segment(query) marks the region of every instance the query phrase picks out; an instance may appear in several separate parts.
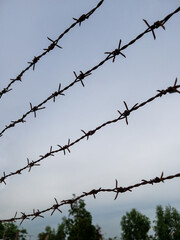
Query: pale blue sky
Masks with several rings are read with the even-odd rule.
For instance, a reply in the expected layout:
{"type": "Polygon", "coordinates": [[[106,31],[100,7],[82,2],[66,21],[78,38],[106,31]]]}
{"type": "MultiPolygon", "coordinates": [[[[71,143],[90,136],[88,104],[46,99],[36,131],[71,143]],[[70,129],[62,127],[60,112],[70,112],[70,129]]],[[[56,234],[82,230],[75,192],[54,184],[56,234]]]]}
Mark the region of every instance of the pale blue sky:
{"type": "MultiPolygon", "coordinates": [[[[164,171],[165,175],[175,174],[180,170],[179,157],[180,127],[179,96],[174,94],[163,97],[131,114],[128,127],[123,120],[111,125],[98,132],[88,141],[84,140],[71,148],[71,153],[65,156],[61,153],[42,162],[41,167],[34,168],[29,174],[26,170],[22,175],[9,178],[6,186],[0,186],[1,196],[0,210],[2,219],[12,217],[16,211],[21,212],[31,213],[33,209],[44,209],[54,204],[53,198],[56,197],[59,201],[70,198],[74,192],[77,196],[85,191],[100,187],[114,187],[116,178],[124,186],[155,177],[164,171]]],[[[108,120],[118,117],[117,109],[124,110],[123,100],[127,102],[130,107],[136,103],[141,102],[156,94],[156,89],[164,89],[173,84],[176,77],[180,78],[180,71],[179,67],[180,59],[180,17],[179,12],[166,23],[166,32],[161,28],[155,30],[157,38],[154,42],[151,32],[124,51],[126,59],[121,56],[117,57],[115,63],[109,61],[84,80],[85,88],[79,83],[67,91],[65,97],[58,97],[55,104],[51,101],[46,104],[46,109],[37,113],[36,120],[32,115],[28,116],[26,124],[20,124],[6,132],[0,140],[0,172],[10,173],[26,165],[26,158],[36,160],[40,154],[48,152],[51,144],[55,150],[57,144],[66,145],[68,138],[74,140],[82,135],[80,129],[90,130],[108,120]]],[[[105,57],[104,52],[114,50],[122,38],[122,45],[126,44],[147,28],[142,19],[146,19],[151,25],[179,7],[179,0],[146,0],[132,1],[106,0],[103,4],[89,19],[73,29],[59,42],[63,49],[56,48],[39,61],[34,72],[30,70],[23,75],[22,83],[18,82],[13,85],[13,90],[3,97],[0,101],[0,131],[12,120],[20,118],[29,108],[29,101],[35,106],[57,89],[60,82],[64,87],[74,80],[73,72],[86,71],[94,66],[105,57]]],[[[0,7],[0,43],[1,49],[0,66],[0,90],[6,86],[11,78],[15,78],[33,57],[42,53],[42,49],[49,45],[48,37],[55,39],[68,27],[73,23],[73,17],[77,18],[97,5],[98,1],[70,0],[63,1],[31,0],[1,0],[0,7]]],[[[123,194],[114,202],[114,195],[106,193],[98,195],[96,201],[91,197],[86,199],[87,208],[92,213],[94,224],[99,224],[106,237],[120,235],[119,223],[122,216],[126,211],[136,208],[150,217],[154,217],[155,207],[159,204],[176,206],[180,211],[179,179],[157,185],[139,188],[130,193],[123,194]]],[[[62,208],[63,214],[56,213],[51,217],[48,213],[45,219],[38,219],[34,221],[25,221],[23,227],[27,228],[30,234],[35,235],[43,230],[46,225],[57,226],[63,215],[67,213],[67,208],[62,208]]]]}

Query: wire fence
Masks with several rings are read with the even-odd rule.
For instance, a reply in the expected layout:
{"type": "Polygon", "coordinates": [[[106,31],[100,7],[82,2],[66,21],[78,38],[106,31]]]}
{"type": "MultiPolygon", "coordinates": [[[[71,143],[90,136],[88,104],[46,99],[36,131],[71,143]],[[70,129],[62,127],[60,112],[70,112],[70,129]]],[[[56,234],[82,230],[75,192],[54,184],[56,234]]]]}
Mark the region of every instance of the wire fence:
{"type": "MultiPolygon", "coordinates": [[[[3,174],[0,179],[1,184],[7,184],[7,179],[15,175],[19,175],[27,169],[30,172],[33,167],[39,166],[42,161],[60,152],[64,152],[64,156],[68,151],[70,154],[70,148],[85,139],[88,139],[97,132],[105,127],[115,123],[121,120],[124,120],[128,126],[128,119],[132,112],[137,110],[159,98],[167,94],[180,93],[180,85],[177,84],[177,77],[173,85],[161,90],[157,90],[157,94],[142,102],[134,104],[132,107],[128,107],[128,104],[124,101],[125,110],[123,111],[118,110],[118,117],[114,119],[105,122],[90,131],[80,130],[84,134],[72,142],[69,138],[65,145],[57,145],[58,149],[53,150],[52,145],[49,151],[43,155],[40,155],[37,160],[30,160],[27,157],[27,164],[23,167],[7,174],[3,170],[3,174]]],[[[34,107],[30,102],[30,110],[23,114],[22,117],[17,120],[13,121],[0,132],[1,137],[4,133],[4,132],[19,123],[24,123],[27,116],[33,112],[35,118],[36,116],[36,112],[45,108],[44,104],[52,99],[55,103],[56,96],[64,95],[64,92],[79,82],[80,82],[84,88],[84,79],[90,75],[97,69],[103,65],[108,61],[112,59],[113,63],[118,55],[126,57],[122,51],[132,45],[146,34],[150,32],[152,33],[154,39],[156,39],[155,30],[161,27],[165,30],[165,24],[172,16],[180,11],[180,6],[174,11],[167,15],[164,19],[156,21],[154,24],[150,25],[147,20],[143,19],[143,20],[147,26],[146,30],[140,34],[128,43],[121,47],[121,41],[120,39],[117,49],[104,53],[108,55],[95,66],[85,72],[80,71],[79,75],[74,71],[75,79],[70,84],[63,88],[61,88],[61,84],[59,84],[58,90],[53,93],[40,103],[34,107]]],[[[176,178],[180,178],[180,173],[164,177],[163,171],[160,177],[156,177],[149,180],[142,179],[141,182],[125,187],[119,185],[117,179],[115,182],[115,187],[111,188],[104,188],[100,187],[97,189],[93,189],[87,192],[84,192],[80,195],[71,199],[61,200],[60,202],[55,198],[55,203],[50,207],[44,210],[34,209],[32,213],[26,214],[24,211],[19,214],[15,213],[14,217],[6,219],[0,219],[0,222],[14,222],[18,220],[22,222],[19,223],[22,224],[24,220],[33,220],[39,217],[44,218],[43,214],[51,211],[52,216],[56,210],[62,213],[60,207],[68,204],[71,208],[73,203],[80,199],[90,196],[96,197],[97,194],[107,192],[115,193],[114,201],[118,198],[119,194],[127,192],[144,185],[152,185],[176,178]]],[[[0,92],[0,98],[6,93],[10,91],[10,87],[17,81],[22,81],[22,75],[32,67],[34,71],[35,66],[40,59],[56,47],[62,48],[58,44],[59,40],[74,27],[78,24],[81,25],[81,23],[90,17],[102,4],[105,1],[103,0],[98,3],[96,7],[86,14],[83,14],[79,19],[73,18],[76,21],[68,28],[55,40],[48,38],[52,43],[46,48],[42,54],[36,57],[30,62],[28,67],[23,70],[18,76],[9,83],[9,85],[0,92]]]]}
{"type": "Polygon", "coordinates": [[[14,83],[18,81],[22,81],[22,77],[26,71],[27,72],[30,68],[34,68],[32,69],[35,70],[35,66],[43,56],[44,56],[55,48],[55,47],[62,48],[62,47],[58,45],[59,40],[63,38],[65,34],[66,34],[73,28],[78,24],[81,26],[81,23],[86,20],[101,6],[104,1],[105,0],[101,0],[97,5],[96,7],[91,10],[87,13],[86,14],[82,14],[78,19],[76,18],[72,18],[76,21],[62,33],[59,36],[56,40],[52,40],[51,38],[47,37],[48,39],[51,43],[46,49],[42,49],[45,51],[38,56],[34,56],[33,60],[30,62],[28,62],[29,66],[27,67],[19,73],[17,77],[13,79],[11,79],[11,81],[0,93],[0,99],[6,93],[12,90],[12,88],[10,88],[14,83]]]}
{"type": "Polygon", "coordinates": [[[121,194],[130,191],[130,192],[135,188],[137,188],[144,185],[151,185],[163,182],[164,184],[164,181],[169,180],[180,177],[180,173],[174,174],[176,175],[171,175],[164,177],[164,173],[162,172],[160,177],[156,177],[152,179],[148,180],[142,179],[141,182],[125,187],[119,186],[117,179],[115,182],[115,187],[113,188],[103,188],[101,187],[97,189],[93,189],[87,192],[83,192],[83,194],[71,199],[61,200],[60,204],[55,197],[55,203],[50,207],[44,210],[42,210],[36,209],[38,210],[33,209],[33,213],[27,214],[23,212],[21,212],[21,216],[17,217],[17,211],[14,216],[14,217],[8,219],[4,219],[0,220],[0,222],[13,222],[17,220],[21,220],[20,225],[25,220],[33,220],[37,218],[37,217],[44,218],[43,214],[47,212],[52,211],[51,216],[56,210],[62,213],[62,212],[59,208],[64,205],[68,205],[72,208],[72,204],[80,199],[84,198],[92,195],[96,199],[96,195],[102,192],[115,193],[114,201],[115,200],[116,200],[119,194],[121,194]]]}
{"type": "Polygon", "coordinates": [[[63,146],[62,146],[58,144],[58,149],[54,150],[53,149],[51,145],[49,152],[43,155],[40,155],[38,160],[32,161],[34,160],[30,161],[28,157],[27,160],[27,165],[22,168],[10,173],[6,175],[5,171],[0,179],[0,183],[2,183],[6,184],[5,180],[9,177],[20,174],[25,170],[28,169],[29,173],[31,171],[32,167],[39,166],[40,166],[40,162],[49,157],[59,152],[63,152],[65,156],[67,150],[70,154],[70,147],[71,147],[86,138],[88,140],[90,136],[94,135],[96,132],[109,125],[117,122],[121,120],[125,119],[127,125],[128,123],[128,118],[131,113],[131,112],[135,111],[149,103],[160,97],[167,94],[168,93],[172,94],[173,93],[180,93],[179,89],[180,85],[177,85],[177,77],[173,85],[164,90],[157,90],[158,94],[139,104],[137,103],[132,107],[129,109],[126,102],[124,100],[125,110],[122,112],[118,110],[118,112],[119,116],[116,118],[112,120],[110,120],[100,125],[94,129],[87,132],[83,130],[81,130],[83,134],[84,135],[72,142],[68,138],[68,143],[63,146]]]}
{"type": "MultiPolygon", "coordinates": [[[[30,103],[30,110],[29,110],[21,116],[18,120],[14,120],[3,128],[0,133],[0,137],[2,137],[5,132],[9,129],[16,126],[17,124],[26,122],[25,120],[28,115],[32,113],[33,113],[35,118],[37,116],[36,112],[45,109],[44,104],[45,104],[52,99],[54,103],[57,96],[64,96],[64,92],[73,87],[76,83],[80,82],[84,88],[84,82],[83,82],[85,78],[92,74],[92,72],[96,70],[106,63],[108,61],[109,61],[111,58],[114,63],[116,57],[119,55],[126,57],[122,51],[123,50],[134,44],[137,40],[141,39],[144,35],[150,32],[152,32],[154,39],[156,39],[155,35],[154,30],[160,27],[164,28],[165,29],[164,25],[172,16],[180,11],[180,7],[174,11],[166,16],[164,19],[156,21],[155,23],[150,26],[146,20],[144,20],[148,26],[148,27],[145,31],[141,33],[128,43],[121,47],[121,40],[119,41],[118,48],[117,48],[111,52],[106,52],[104,53],[109,55],[105,58],[96,65],[90,69],[85,72],[80,71],[80,73],[78,76],[74,71],[75,78],[71,83],[62,89],[61,88],[61,84],[59,84],[58,90],[54,92],[44,100],[40,103],[38,105],[32,106],[32,103],[30,103]]],[[[96,8],[100,6],[102,4],[102,0],[97,6],[96,8]]]]}

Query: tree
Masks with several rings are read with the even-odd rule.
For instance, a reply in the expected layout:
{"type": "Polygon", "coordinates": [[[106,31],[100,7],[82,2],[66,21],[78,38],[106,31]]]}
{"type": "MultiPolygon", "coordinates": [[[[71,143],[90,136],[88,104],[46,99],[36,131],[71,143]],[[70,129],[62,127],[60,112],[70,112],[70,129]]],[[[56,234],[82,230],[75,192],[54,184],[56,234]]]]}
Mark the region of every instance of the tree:
{"type": "Polygon", "coordinates": [[[98,240],[102,239],[102,235],[100,234],[100,230],[93,225],[92,224],[92,217],[90,213],[85,208],[85,202],[81,199],[72,204],[72,208],[69,211],[69,218],[64,218],[64,221],[66,233],[68,237],[68,240],[85,240],[83,239],[90,240],[98,240]]]}
{"type": "Polygon", "coordinates": [[[174,208],[170,206],[166,206],[165,210],[164,211],[161,205],[158,205],[156,209],[156,217],[154,229],[155,233],[155,239],[158,240],[165,240],[163,239],[170,240],[179,240],[180,238],[180,213],[174,208]]]}
{"type": "Polygon", "coordinates": [[[55,231],[53,228],[52,230],[50,226],[46,226],[45,230],[46,231],[39,234],[38,235],[38,239],[41,240],[45,240],[47,238],[49,240],[54,240],[56,235],[55,232],[55,231]]]}
{"type": "Polygon", "coordinates": [[[101,227],[98,225],[95,226],[96,230],[96,236],[98,240],[103,240],[103,236],[101,231],[101,227]]]}
{"type": "Polygon", "coordinates": [[[58,229],[57,230],[55,239],[58,240],[65,240],[66,239],[65,226],[65,221],[64,220],[66,219],[62,218],[64,219],[62,223],[58,225],[58,229]]]}
{"type": "Polygon", "coordinates": [[[2,223],[0,221],[0,237],[2,240],[4,232],[4,227],[2,223]]]}
{"type": "Polygon", "coordinates": [[[80,200],[75,202],[72,204],[72,208],[69,210],[69,214],[68,218],[64,217],[62,219],[62,223],[58,225],[57,231],[51,229],[51,227],[47,226],[45,230],[45,232],[40,233],[37,238],[40,240],[44,240],[48,235],[48,240],[98,240],[102,240],[103,238],[101,233],[101,229],[98,225],[94,226],[92,223],[92,217],[90,213],[85,208],[85,203],[81,198],[80,200]]]}
{"type": "Polygon", "coordinates": [[[0,223],[0,237],[1,239],[18,240],[23,240],[27,239],[25,238],[27,233],[27,230],[25,229],[20,229],[13,223],[0,223]]]}
{"type": "Polygon", "coordinates": [[[118,240],[118,237],[114,237],[112,238],[108,238],[108,240],[118,240]]]}
{"type": "Polygon", "coordinates": [[[125,216],[122,217],[121,222],[122,231],[122,235],[121,235],[123,240],[143,240],[148,239],[148,235],[147,234],[150,228],[150,220],[146,216],[141,214],[140,212],[136,211],[136,209],[132,209],[129,213],[127,212],[125,216]]]}

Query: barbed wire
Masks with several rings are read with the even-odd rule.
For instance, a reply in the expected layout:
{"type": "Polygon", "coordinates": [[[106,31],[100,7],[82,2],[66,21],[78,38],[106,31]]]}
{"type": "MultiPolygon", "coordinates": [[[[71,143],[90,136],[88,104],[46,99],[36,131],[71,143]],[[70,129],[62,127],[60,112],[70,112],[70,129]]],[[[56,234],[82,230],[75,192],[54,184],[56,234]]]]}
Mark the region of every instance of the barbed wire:
{"type": "Polygon", "coordinates": [[[28,157],[27,160],[27,165],[24,167],[11,173],[7,174],[3,171],[3,175],[0,179],[0,183],[2,183],[6,184],[6,179],[14,175],[21,174],[26,168],[30,172],[32,168],[32,167],[39,166],[41,161],[61,151],[66,155],[67,150],[70,154],[70,147],[71,147],[79,142],[85,138],[89,139],[89,137],[93,135],[99,130],[103,128],[108,125],[115,123],[121,120],[125,119],[127,125],[128,123],[128,118],[131,113],[132,112],[155,100],[155,99],[167,94],[168,93],[172,94],[173,93],[180,93],[179,89],[180,85],[177,85],[177,77],[173,85],[164,90],[157,90],[158,94],[139,104],[137,102],[133,107],[129,108],[126,102],[124,101],[125,108],[124,112],[118,111],[119,116],[116,118],[112,120],[110,120],[100,125],[94,129],[87,132],[83,130],[82,129],[83,135],[74,141],[72,143],[68,138],[68,143],[63,146],[62,146],[58,144],[58,149],[54,150],[53,150],[51,145],[49,152],[48,152],[44,155],[40,155],[38,160],[34,161],[30,161],[28,157]]]}
{"type": "Polygon", "coordinates": [[[16,124],[21,123],[25,123],[26,121],[24,120],[29,114],[34,113],[34,117],[36,117],[36,112],[40,110],[44,109],[46,108],[42,106],[53,98],[53,102],[55,102],[56,97],[60,95],[62,96],[66,95],[63,93],[70,88],[78,82],[82,83],[83,88],[85,86],[83,81],[87,76],[91,75],[93,71],[94,71],[100,67],[106,62],[112,58],[114,63],[116,56],[121,55],[124,57],[127,57],[121,51],[125,49],[136,42],[139,39],[149,32],[152,32],[154,37],[155,36],[154,29],[161,27],[163,27],[163,29],[165,29],[164,24],[175,14],[180,11],[180,7],[173,12],[166,16],[163,20],[159,21],[159,20],[154,23],[154,24],[150,26],[147,22],[146,20],[144,21],[148,24],[148,28],[127,44],[121,47],[121,40],[119,41],[118,48],[111,52],[105,52],[105,54],[108,54],[106,58],[90,69],[83,73],[81,70],[79,75],[77,75],[75,71],[74,73],[75,77],[75,80],[73,81],[68,85],[62,89],[61,88],[61,84],[59,84],[58,89],[58,90],[54,92],[43,101],[37,105],[36,106],[32,106],[31,102],[30,105],[30,110],[23,114],[22,117],[17,120],[13,121],[8,125],[6,125],[4,129],[0,131],[0,137],[2,137],[4,133],[5,132],[9,129],[13,127],[15,127],[16,124]]]}
{"type": "Polygon", "coordinates": [[[116,200],[120,194],[127,192],[132,192],[133,189],[145,185],[151,185],[163,182],[164,184],[164,181],[180,177],[180,173],[175,174],[164,177],[164,173],[162,172],[160,177],[156,177],[152,179],[148,180],[142,179],[141,182],[125,187],[119,186],[117,178],[115,181],[115,187],[113,188],[104,188],[100,187],[97,189],[93,189],[88,192],[84,192],[80,195],[74,198],[70,199],[62,200],[59,204],[58,199],[54,198],[55,202],[52,206],[44,210],[41,210],[41,212],[38,208],[37,210],[33,209],[33,213],[27,214],[25,212],[21,212],[21,216],[17,217],[17,211],[14,216],[14,217],[8,219],[4,219],[0,220],[0,222],[14,222],[18,220],[21,220],[20,224],[22,224],[24,220],[33,220],[39,217],[44,218],[43,214],[47,212],[51,211],[51,217],[57,209],[61,214],[62,212],[60,208],[64,205],[68,205],[72,208],[73,203],[74,203],[80,199],[84,198],[92,195],[96,200],[96,195],[102,192],[108,192],[115,193],[114,201],[115,200],[116,200]]]}
{"type": "Polygon", "coordinates": [[[104,1],[105,0],[101,0],[97,5],[96,7],[91,10],[87,13],[86,14],[82,14],[78,19],[76,18],[74,18],[72,19],[76,21],[62,33],[59,36],[56,40],[52,40],[51,38],[47,37],[48,39],[51,43],[47,48],[43,49],[44,51],[43,53],[38,56],[34,56],[33,60],[30,62],[27,63],[30,65],[23,70],[21,72],[15,79],[10,79],[11,81],[0,93],[0,99],[6,93],[12,90],[12,87],[10,90],[11,85],[18,81],[22,81],[22,77],[26,71],[27,72],[32,66],[34,71],[35,70],[35,66],[40,59],[55,48],[55,47],[62,48],[62,47],[58,45],[59,40],[63,38],[65,34],[66,34],[73,28],[78,24],[81,26],[81,23],[87,19],[101,6],[104,1]]]}

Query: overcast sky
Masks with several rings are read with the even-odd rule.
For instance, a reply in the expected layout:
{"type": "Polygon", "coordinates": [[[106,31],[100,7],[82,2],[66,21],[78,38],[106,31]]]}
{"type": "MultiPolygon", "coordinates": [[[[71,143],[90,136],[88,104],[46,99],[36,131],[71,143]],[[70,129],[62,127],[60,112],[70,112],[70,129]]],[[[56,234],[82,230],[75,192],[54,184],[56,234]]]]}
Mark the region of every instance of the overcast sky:
{"type": "MultiPolygon", "coordinates": [[[[114,188],[116,178],[121,186],[125,186],[159,176],[163,170],[165,176],[180,172],[179,156],[180,152],[180,113],[179,109],[180,97],[177,93],[164,96],[132,113],[129,117],[129,126],[123,121],[110,125],[99,131],[87,141],[85,139],[72,147],[71,152],[65,155],[61,152],[43,161],[40,167],[34,167],[30,173],[26,170],[20,175],[13,176],[7,179],[7,185],[0,184],[0,211],[1,219],[13,217],[16,211],[20,212],[31,213],[33,209],[43,210],[53,205],[55,196],[59,201],[71,198],[73,193],[79,195],[84,191],[89,191],[95,187],[114,188]]],[[[51,100],[45,105],[46,109],[38,112],[35,119],[32,113],[26,119],[27,123],[21,123],[6,131],[0,139],[0,173],[9,173],[25,166],[27,157],[32,161],[37,160],[39,156],[48,153],[50,146],[57,150],[57,144],[66,145],[69,138],[73,141],[83,135],[81,129],[88,131],[107,121],[118,117],[118,110],[125,111],[123,100],[131,107],[136,103],[140,103],[155,95],[157,89],[164,89],[173,84],[176,77],[180,79],[180,44],[180,16],[178,12],[165,25],[165,31],[161,28],[155,30],[157,40],[154,41],[152,33],[147,34],[123,52],[127,57],[117,56],[114,63],[110,60],[84,80],[85,88],[79,82],[65,92],[66,97],[58,96],[55,103],[51,100]]],[[[122,45],[126,44],[147,28],[142,19],[146,19],[151,24],[162,19],[179,6],[179,0],[143,0],[135,1],[105,0],[102,6],[87,20],[74,28],[60,40],[59,44],[63,49],[56,48],[40,60],[36,66],[35,71],[31,69],[24,74],[21,82],[17,82],[12,86],[13,90],[2,97],[0,101],[0,131],[13,120],[17,120],[30,109],[29,103],[35,106],[57,90],[59,83],[64,87],[74,80],[73,72],[86,71],[104,59],[104,52],[114,50],[118,45],[119,40],[122,39],[122,45]]],[[[11,78],[15,78],[28,64],[33,58],[43,52],[43,48],[47,48],[50,43],[47,38],[55,39],[68,27],[74,22],[73,18],[79,18],[82,14],[87,12],[97,5],[98,1],[72,0],[61,1],[55,0],[50,1],[46,0],[1,0],[0,5],[0,90],[7,86],[11,78]]],[[[120,218],[134,207],[151,218],[155,216],[155,209],[158,204],[165,206],[169,204],[180,210],[179,179],[175,179],[162,184],[142,187],[121,195],[114,201],[114,194],[106,193],[98,194],[95,201],[92,196],[85,199],[88,209],[92,214],[94,224],[99,224],[106,237],[120,235],[120,218]]],[[[34,237],[48,225],[56,228],[62,216],[67,214],[68,207],[62,207],[63,214],[55,213],[51,218],[50,213],[45,215],[45,219],[36,219],[32,221],[26,221],[21,225],[34,237]]]]}

